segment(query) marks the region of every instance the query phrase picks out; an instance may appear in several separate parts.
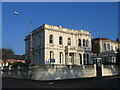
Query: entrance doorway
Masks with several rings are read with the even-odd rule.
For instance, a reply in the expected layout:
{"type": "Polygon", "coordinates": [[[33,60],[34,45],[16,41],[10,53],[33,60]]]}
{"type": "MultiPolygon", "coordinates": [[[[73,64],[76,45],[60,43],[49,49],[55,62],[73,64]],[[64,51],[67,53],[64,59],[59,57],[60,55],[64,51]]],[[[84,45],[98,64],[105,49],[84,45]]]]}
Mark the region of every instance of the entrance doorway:
{"type": "Polygon", "coordinates": [[[72,64],[73,64],[74,60],[74,53],[69,53],[69,63],[72,64]]]}

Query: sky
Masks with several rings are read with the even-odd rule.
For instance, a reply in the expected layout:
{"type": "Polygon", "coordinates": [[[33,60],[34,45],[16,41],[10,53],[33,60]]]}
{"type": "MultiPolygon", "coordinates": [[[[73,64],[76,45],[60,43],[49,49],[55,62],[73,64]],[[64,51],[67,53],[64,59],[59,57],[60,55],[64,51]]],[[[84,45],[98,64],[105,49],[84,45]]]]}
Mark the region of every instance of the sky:
{"type": "Polygon", "coordinates": [[[2,47],[5,48],[10,48],[14,50],[15,54],[19,54],[21,55],[25,53],[25,44],[24,40],[25,36],[29,34],[30,32],[30,24],[28,20],[32,20],[33,24],[32,25],[32,30],[33,30],[44,24],[47,24],[56,26],[60,25],[64,28],[66,28],[78,30],[82,29],[90,32],[92,36],[92,38],[100,38],[98,37],[105,38],[109,38],[112,40],[116,40],[116,37],[118,37],[118,3],[116,2],[15,2],[3,2],[2,5],[2,47]],[[17,12],[21,15],[16,15],[12,13],[15,11],[17,12]]]}

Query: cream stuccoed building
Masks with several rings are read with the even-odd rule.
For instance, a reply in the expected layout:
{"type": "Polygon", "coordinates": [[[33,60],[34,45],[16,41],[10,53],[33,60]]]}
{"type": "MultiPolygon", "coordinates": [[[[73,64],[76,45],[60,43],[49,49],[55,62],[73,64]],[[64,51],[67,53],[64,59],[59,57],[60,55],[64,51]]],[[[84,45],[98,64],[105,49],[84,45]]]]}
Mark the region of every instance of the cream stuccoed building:
{"type": "Polygon", "coordinates": [[[75,64],[76,65],[80,65],[89,64],[91,59],[91,35],[88,31],[80,30],[76,30],[64,28],[61,27],[63,26],[54,26],[46,24],[43,25],[33,31],[32,32],[31,36],[29,35],[25,37],[25,53],[26,59],[30,61],[30,64],[58,64],[71,65],[75,64]],[[32,42],[30,42],[30,37],[32,38],[32,42]],[[30,49],[30,46],[32,46],[32,49],[30,49]]]}
{"type": "Polygon", "coordinates": [[[117,51],[119,45],[120,48],[120,41],[119,43],[116,41],[111,40],[108,38],[95,38],[93,39],[92,40],[92,52],[95,53],[100,54],[98,53],[109,51],[117,51]]]}
{"type": "MultiPolygon", "coordinates": [[[[101,61],[103,64],[108,63],[116,63],[116,56],[118,48],[120,48],[120,42],[111,40],[108,38],[96,38],[92,39],[92,52],[96,54],[100,59],[101,57],[101,61]]],[[[96,56],[92,55],[93,61],[93,62],[97,62],[94,60],[94,56],[96,59],[96,56]]]]}

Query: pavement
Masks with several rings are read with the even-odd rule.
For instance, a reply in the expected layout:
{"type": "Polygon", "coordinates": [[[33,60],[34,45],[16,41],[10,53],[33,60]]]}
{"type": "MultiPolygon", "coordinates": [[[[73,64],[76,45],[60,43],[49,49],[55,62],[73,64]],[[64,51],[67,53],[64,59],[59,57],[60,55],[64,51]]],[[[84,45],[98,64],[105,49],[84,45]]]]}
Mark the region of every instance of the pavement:
{"type": "Polygon", "coordinates": [[[99,77],[95,78],[97,77],[89,78],[83,78],[79,79],[81,78],[74,79],[60,80],[44,81],[28,80],[19,79],[7,78],[2,78],[2,86],[3,90],[5,89],[16,88],[16,89],[19,88],[34,88],[32,89],[37,88],[101,88],[103,90],[105,88],[107,90],[109,89],[112,90],[110,89],[115,90],[120,90],[120,76],[112,76],[108,77],[99,77]]]}

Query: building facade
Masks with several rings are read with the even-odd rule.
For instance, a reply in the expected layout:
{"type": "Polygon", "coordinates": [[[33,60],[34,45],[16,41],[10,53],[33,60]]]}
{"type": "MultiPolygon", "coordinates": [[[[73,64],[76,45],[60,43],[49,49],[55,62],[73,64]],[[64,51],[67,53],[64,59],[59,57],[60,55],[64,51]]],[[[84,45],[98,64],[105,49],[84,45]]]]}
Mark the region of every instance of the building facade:
{"type": "Polygon", "coordinates": [[[92,40],[92,52],[98,54],[101,52],[112,51],[117,51],[118,47],[118,43],[119,45],[120,43],[119,43],[116,41],[111,40],[108,38],[95,38],[93,39],[92,40]]]}
{"type": "Polygon", "coordinates": [[[29,35],[25,37],[25,53],[26,59],[30,61],[30,64],[46,64],[50,63],[55,64],[60,64],[71,65],[75,64],[76,65],[81,65],[90,63],[91,51],[91,35],[88,31],[80,30],[76,30],[64,28],[61,27],[63,26],[54,26],[45,24],[41,26],[33,31],[32,32],[31,36],[29,35]],[[31,43],[30,41],[30,37],[32,38],[31,43]],[[32,47],[32,49],[30,49],[30,44],[32,47]]]}
{"type": "Polygon", "coordinates": [[[96,54],[98,56],[95,57],[95,56],[92,56],[93,60],[95,58],[93,57],[97,58],[96,57],[102,58],[101,59],[101,62],[104,64],[112,63],[116,63],[116,56],[118,47],[120,47],[120,43],[119,43],[116,41],[111,40],[108,38],[95,38],[93,39],[92,40],[92,52],[96,54]]]}

